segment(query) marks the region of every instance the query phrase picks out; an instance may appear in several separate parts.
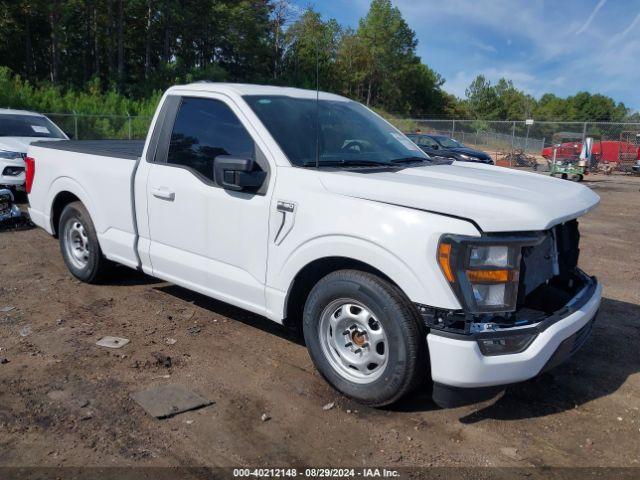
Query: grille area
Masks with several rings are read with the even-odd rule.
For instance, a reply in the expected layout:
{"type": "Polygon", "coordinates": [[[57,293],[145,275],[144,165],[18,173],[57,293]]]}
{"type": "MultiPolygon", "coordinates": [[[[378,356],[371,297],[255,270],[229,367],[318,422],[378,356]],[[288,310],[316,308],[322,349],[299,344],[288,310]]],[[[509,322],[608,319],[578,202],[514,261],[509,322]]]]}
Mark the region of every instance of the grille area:
{"type": "Polygon", "coordinates": [[[518,307],[532,307],[544,311],[552,311],[560,307],[564,300],[563,295],[553,295],[560,303],[552,302],[545,308],[538,300],[541,295],[540,290],[546,290],[548,294],[555,289],[561,291],[571,286],[571,280],[578,263],[580,238],[577,219],[557,226],[546,232],[544,240],[537,245],[523,248],[519,289],[518,307]]]}

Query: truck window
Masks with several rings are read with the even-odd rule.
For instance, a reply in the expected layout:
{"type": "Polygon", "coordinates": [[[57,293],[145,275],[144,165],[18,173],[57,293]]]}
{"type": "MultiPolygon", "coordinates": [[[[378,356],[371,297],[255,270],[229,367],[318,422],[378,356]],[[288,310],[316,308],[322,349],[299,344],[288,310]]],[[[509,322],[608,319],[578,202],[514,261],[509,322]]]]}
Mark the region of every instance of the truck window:
{"type": "Polygon", "coordinates": [[[268,130],[293,165],[300,166],[315,166],[316,162],[341,162],[347,165],[351,162],[372,161],[384,163],[409,157],[430,160],[415,144],[385,121],[357,102],[344,100],[320,100],[277,95],[244,95],[244,99],[268,130]]]}
{"type": "Polygon", "coordinates": [[[168,164],[179,165],[192,169],[209,180],[213,180],[213,159],[219,155],[232,155],[238,157],[255,159],[255,145],[249,134],[236,116],[226,104],[218,100],[187,97],[183,99],[176,117],[171,136],[167,160],[168,164]]]}
{"type": "Polygon", "coordinates": [[[430,137],[422,136],[417,143],[419,146],[423,146],[433,148],[434,146],[438,146],[437,142],[431,138],[430,137]]]}

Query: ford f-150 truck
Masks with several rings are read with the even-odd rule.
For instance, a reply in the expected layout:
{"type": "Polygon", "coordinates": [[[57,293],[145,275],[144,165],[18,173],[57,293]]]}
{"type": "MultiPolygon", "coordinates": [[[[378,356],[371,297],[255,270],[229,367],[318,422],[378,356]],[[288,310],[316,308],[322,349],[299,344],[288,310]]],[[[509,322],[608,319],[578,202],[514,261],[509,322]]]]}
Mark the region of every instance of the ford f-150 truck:
{"type": "Polygon", "coordinates": [[[335,389],[367,405],[382,406],[398,400],[431,374],[434,400],[441,406],[454,406],[490,398],[510,384],[530,379],[563,361],[582,345],[590,331],[600,303],[601,285],[578,268],[579,238],[577,218],[596,206],[600,198],[587,187],[539,175],[474,163],[433,161],[402,133],[363,105],[337,95],[291,88],[219,83],[200,83],[170,88],[161,99],[146,141],[66,141],[32,144],[28,149],[26,180],[32,221],[59,239],[62,255],[71,273],[80,280],[93,283],[113,261],[259,314],[271,320],[300,327],[315,367],[335,389]]]}

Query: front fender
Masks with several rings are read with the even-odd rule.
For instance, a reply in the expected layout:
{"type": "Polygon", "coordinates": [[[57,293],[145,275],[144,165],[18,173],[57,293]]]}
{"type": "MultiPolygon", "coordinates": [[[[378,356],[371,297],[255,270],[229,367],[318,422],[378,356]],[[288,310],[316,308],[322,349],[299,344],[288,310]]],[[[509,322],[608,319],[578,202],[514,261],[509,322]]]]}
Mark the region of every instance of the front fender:
{"type": "MultiPolygon", "coordinates": [[[[334,234],[316,237],[305,242],[294,249],[283,264],[281,269],[272,277],[270,287],[281,292],[288,292],[296,276],[304,267],[317,260],[332,257],[342,257],[358,261],[368,265],[382,272],[394,282],[413,301],[433,305],[450,305],[454,308],[460,308],[449,286],[433,279],[423,278],[414,268],[392,251],[366,239],[352,236],[334,234]]],[[[282,298],[285,303],[287,298],[282,298]]]]}

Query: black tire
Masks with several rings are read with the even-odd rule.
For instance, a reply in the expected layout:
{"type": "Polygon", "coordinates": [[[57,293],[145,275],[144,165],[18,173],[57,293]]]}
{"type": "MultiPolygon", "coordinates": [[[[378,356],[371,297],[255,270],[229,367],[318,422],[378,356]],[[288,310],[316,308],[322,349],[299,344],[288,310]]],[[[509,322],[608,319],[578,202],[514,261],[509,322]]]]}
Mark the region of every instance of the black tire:
{"type": "Polygon", "coordinates": [[[327,275],[314,286],[305,304],[303,318],[303,330],[306,344],[311,358],[320,374],[337,390],[360,403],[377,407],[390,404],[398,400],[418,386],[425,377],[427,370],[425,329],[412,305],[403,293],[395,286],[373,274],[354,270],[340,270],[327,275]],[[380,367],[379,377],[369,383],[364,384],[351,381],[331,363],[323,335],[322,318],[325,312],[342,299],[352,300],[366,307],[372,314],[382,327],[387,343],[385,365],[380,367]]]}
{"type": "Polygon", "coordinates": [[[74,277],[86,283],[94,283],[101,278],[111,264],[103,255],[97,237],[94,225],[87,210],[81,202],[73,202],[64,207],[60,217],[58,229],[59,239],[61,251],[65,264],[74,277]],[[75,260],[67,247],[69,240],[68,230],[79,224],[84,231],[88,253],[84,259],[85,264],[81,265],[82,262],[75,260]]]}

